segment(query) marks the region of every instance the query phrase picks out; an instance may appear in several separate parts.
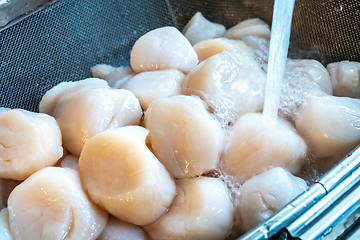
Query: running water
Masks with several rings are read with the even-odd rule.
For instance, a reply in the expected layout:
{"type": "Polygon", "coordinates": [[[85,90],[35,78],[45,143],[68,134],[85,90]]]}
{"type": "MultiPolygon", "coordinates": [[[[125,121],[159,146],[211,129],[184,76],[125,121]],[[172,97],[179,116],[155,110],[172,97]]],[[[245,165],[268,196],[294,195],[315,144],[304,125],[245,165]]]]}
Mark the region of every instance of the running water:
{"type": "Polygon", "coordinates": [[[295,0],[275,0],[274,7],[271,33],[268,68],[267,75],[267,80],[263,112],[263,123],[275,126],[277,122],[278,111],[280,102],[281,90],[284,75],[285,67],[288,51],[290,35],[292,15],[294,6],[295,0]]]}

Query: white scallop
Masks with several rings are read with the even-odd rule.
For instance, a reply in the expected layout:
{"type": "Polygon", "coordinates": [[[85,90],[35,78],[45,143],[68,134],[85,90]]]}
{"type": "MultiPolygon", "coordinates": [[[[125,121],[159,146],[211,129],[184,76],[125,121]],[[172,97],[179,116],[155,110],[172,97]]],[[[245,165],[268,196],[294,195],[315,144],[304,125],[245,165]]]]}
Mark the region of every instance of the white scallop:
{"type": "Polygon", "coordinates": [[[98,64],[90,68],[91,73],[94,78],[105,79],[108,74],[116,69],[116,68],[110,65],[106,64],[98,64]]]}
{"type": "Polygon", "coordinates": [[[292,200],[307,189],[307,183],[302,179],[294,176],[282,168],[276,167],[255,176],[246,181],[240,188],[241,195],[239,200],[240,204],[236,210],[235,214],[241,216],[242,227],[240,226],[244,232],[248,231],[269,218],[292,200]]]}
{"type": "Polygon", "coordinates": [[[166,70],[152,71],[144,72],[140,73],[135,76],[131,78],[122,85],[121,84],[121,88],[128,90],[135,94],[139,101],[143,109],[146,110],[153,101],[160,98],[165,98],[181,94],[181,85],[183,80],[185,76],[182,72],[176,69],[168,69],[166,70]]]}
{"type": "Polygon", "coordinates": [[[165,168],[145,145],[145,139],[148,133],[147,129],[137,126],[128,126],[116,129],[108,130],[98,134],[89,140],[85,145],[79,160],[79,169],[84,187],[93,201],[114,216],[124,221],[138,225],[144,225],[152,223],[164,213],[170,205],[175,195],[175,184],[170,175],[165,168]]]}
{"type": "Polygon", "coordinates": [[[185,36],[190,42],[193,45],[204,40],[215,38],[223,36],[226,30],[226,28],[222,25],[217,23],[211,22],[204,17],[200,12],[197,12],[186,25],[183,30],[182,32],[185,36]]]}
{"type": "Polygon", "coordinates": [[[221,240],[225,238],[229,233],[233,223],[233,206],[229,192],[226,186],[221,180],[215,178],[202,177],[196,178],[181,179],[177,180],[177,194],[172,205],[170,206],[169,211],[154,223],[145,227],[145,229],[153,240],[189,240],[196,239],[221,240]]]}
{"type": "Polygon", "coordinates": [[[138,39],[135,43],[131,51],[130,58],[130,64],[134,72],[137,73],[147,71],[162,70],[172,68],[176,68],[185,73],[198,64],[198,59],[196,53],[188,40],[174,27],[161,27],[163,28],[158,28],[147,33],[138,39]]]}
{"type": "Polygon", "coordinates": [[[7,178],[17,180],[23,180],[38,170],[45,167],[54,165],[63,154],[62,142],[60,129],[55,119],[47,114],[40,113],[36,113],[20,109],[12,109],[14,110],[0,111],[0,178],[7,178]]]}
{"type": "Polygon", "coordinates": [[[9,213],[7,208],[3,208],[0,213],[0,240],[13,240],[14,238],[12,236],[9,223],[9,213]]]}
{"type": "Polygon", "coordinates": [[[255,36],[267,39],[270,39],[270,28],[268,24],[261,20],[257,18],[253,18],[255,19],[249,19],[242,21],[236,25],[232,27],[225,32],[225,37],[232,39],[242,39],[243,37],[251,35],[251,36],[255,36]]]}
{"type": "Polygon", "coordinates": [[[230,175],[235,177],[242,182],[249,178],[273,167],[282,167],[287,169],[294,175],[300,170],[307,152],[307,148],[304,141],[299,136],[293,126],[289,123],[279,118],[275,126],[271,126],[263,122],[261,113],[249,113],[242,116],[236,123],[233,128],[233,132],[231,137],[229,146],[223,155],[220,164],[221,169],[230,175]]]}
{"type": "Polygon", "coordinates": [[[169,98],[159,99],[153,102],[148,109],[145,115],[145,122],[146,128],[150,130],[148,138],[149,138],[154,153],[157,157],[174,177],[179,178],[190,177],[211,171],[216,168],[223,145],[223,132],[219,123],[207,111],[204,103],[198,97],[179,95],[169,98]]]}
{"type": "Polygon", "coordinates": [[[106,225],[108,214],[91,202],[81,186],[80,177],[76,170],[56,167],[49,167],[38,171],[32,175],[14,189],[9,196],[8,204],[10,228],[14,238],[18,240],[35,240],[50,239],[54,240],[59,239],[89,240],[97,238],[106,225]]]}
{"type": "Polygon", "coordinates": [[[324,94],[307,100],[300,108],[295,121],[296,127],[298,131],[308,143],[314,154],[319,158],[326,158],[349,152],[359,144],[360,144],[360,100],[346,97],[336,97],[324,94]]]}

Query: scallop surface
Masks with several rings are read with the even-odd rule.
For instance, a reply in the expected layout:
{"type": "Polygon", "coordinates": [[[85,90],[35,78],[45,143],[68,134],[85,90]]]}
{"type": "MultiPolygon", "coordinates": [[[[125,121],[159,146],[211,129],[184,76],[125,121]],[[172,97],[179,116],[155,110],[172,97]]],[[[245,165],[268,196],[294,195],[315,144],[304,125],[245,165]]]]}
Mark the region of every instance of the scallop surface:
{"type": "Polygon", "coordinates": [[[174,177],[179,178],[190,177],[211,171],[216,168],[223,145],[223,134],[220,123],[215,120],[206,109],[204,102],[197,97],[180,95],[169,98],[156,100],[149,107],[145,115],[145,122],[146,128],[150,130],[149,135],[149,139],[154,153],[157,157],[174,177]]]}
{"type": "Polygon", "coordinates": [[[185,73],[198,64],[198,59],[195,51],[186,37],[174,27],[163,27],[151,31],[139,38],[135,43],[131,51],[130,58],[130,64],[134,72],[138,73],[146,71],[162,70],[166,69],[175,68],[185,73]]]}
{"type": "Polygon", "coordinates": [[[232,39],[242,39],[242,38],[250,35],[251,36],[255,36],[267,39],[270,39],[270,28],[268,24],[261,20],[257,18],[253,18],[255,19],[249,19],[242,21],[236,25],[232,27],[225,32],[225,37],[232,39]]]}
{"type": "Polygon", "coordinates": [[[112,216],[110,216],[106,226],[99,237],[98,236],[97,240],[150,240],[150,239],[147,234],[143,229],[142,227],[122,221],[112,216]]]}
{"type": "Polygon", "coordinates": [[[228,189],[222,181],[215,178],[202,177],[196,178],[181,179],[177,180],[177,194],[172,205],[170,206],[169,211],[154,223],[145,227],[145,229],[153,240],[182,240],[186,239],[190,240],[195,239],[223,240],[229,233],[233,223],[233,207],[228,189]]]}
{"type": "Polygon", "coordinates": [[[167,69],[169,70],[164,70],[144,72],[140,73],[135,76],[131,78],[125,83],[120,88],[125,89],[131,91],[139,100],[140,104],[145,111],[153,101],[160,98],[165,98],[181,94],[181,84],[185,76],[182,72],[176,69],[167,69]]]}
{"type": "Polygon", "coordinates": [[[300,108],[295,123],[296,128],[298,131],[308,143],[314,154],[319,158],[325,158],[339,155],[350,151],[357,146],[360,142],[360,100],[346,97],[336,97],[324,94],[320,96],[308,99],[300,108]]]}
{"type": "Polygon", "coordinates": [[[61,135],[60,129],[55,119],[47,114],[39,113],[34,113],[29,111],[18,109],[0,111],[0,178],[7,178],[17,180],[23,180],[38,170],[45,167],[54,165],[63,154],[61,135]]]}
{"type": "Polygon", "coordinates": [[[14,238],[12,236],[9,223],[9,213],[7,208],[3,208],[0,213],[0,239],[3,240],[13,240],[14,238]]]}
{"type": "Polygon", "coordinates": [[[85,87],[74,90],[68,93],[61,98],[58,103],[53,114],[61,129],[63,136],[63,142],[66,149],[72,154],[76,156],[80,156],[81,151],[85,143],[93,136],[107,129],[117,128],[128,125],[136,125],[140,123],[140,119],[142,115],[142,110],[139,102],[135,95],[128,90],[104,88],[85,87]]]}
{"type": "Polygon", "coordinates": [[[283,167],[295,175],[300,169],[307,152],[307,148],[305,143],[302,138],[298,135],[294,127],[289,123],[279,118],[275,126],[271,126],[263,122],[261,113],[250,113],[244,115],[238,120],[234,126],[229,146],[222,156],[222,160],[220,166],[226,173],[239,179],[241,182],[248,179],[253,176],[273,167],[283,167]]]}
{"type": "Polygon", "coordinates": [[[241,196],[239,208],[236,210],[236,214],[240,215],[242,219],[242,225],[241,227],[244,232],[248,231],[269,218],[297,196],[306,190],[307,186],[306,182],[302,179],[294,176],[282,168],[276,167],[255,176],[246,181],[240,188],[241,196]]]}
{"type": "Polygon", "coordinates": [[[211,22],[204,17],[200,12],[197,12],[186,25],[182,31],[185,36],[190,42],[193,45],[204,40],[216,38],[221,37],[223,36],[226,30],[226,28],[222,25],[217,23],[211,22]]]}
{"type": "Polygon", "coordinates": [[[81,186],[79,174],[76,170],[56,167],[49,167],[38,171],[32,175],[14,189],[11,193],[8,200],[9,220],[10,226],[14,239],[21,240],[64,239],[85,240],[96,239],[104,228],[107,222],[108,214],[91,202],[81,186]]]}
{"type": "Polygon", "coordinates": [[[111,130],[108,130],[98,134],[89,140],[85,145],[79,160],[79,169],[84,187],[93,201],[114,216],[124,221],[139,225],[144,225],[152,223],[162,215],[167,209],[173,200],[175,193],[175,184],[170,175],[164,167],[146,146],[145,141],[148,131],[144,128],[137,126],[129,126],[111,130]]]}

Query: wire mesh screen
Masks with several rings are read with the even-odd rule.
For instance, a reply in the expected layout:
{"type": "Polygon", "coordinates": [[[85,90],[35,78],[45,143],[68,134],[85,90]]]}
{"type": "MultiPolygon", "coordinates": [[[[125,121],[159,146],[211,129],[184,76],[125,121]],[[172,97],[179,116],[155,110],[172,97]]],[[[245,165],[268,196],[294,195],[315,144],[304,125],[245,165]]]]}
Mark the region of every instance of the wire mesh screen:
{"type": "MultiPolygon", "coordinates": [[[[90,76],[90,67],[98,63],[107,63],[115,66],[128,65],[129,61],[129,53],[134,42],[147,31],[161,26],[172,25],[177,27],[181,30],[194,14],[198,11],[202,12],[208,20],[224,24],[227,28],[242,20],[257,17],[271,23],[273,1],[269,0],[257,1],[252,0],[200,1],[183,0],[179,1],[171,0],[158,1],[152,0],[143,1],[115,0],[103,1],[89,0],[85,1],[73,0],[62,0],[43,10],[34,14],[18,24],[0,32],[0,106],[12,108],[22,108],[33,111],[37,110],[42,95],[53,86],[63,81],[76,81],[90,76]]],[[[360,39],[359,28],[360,6],[358,1],[342,0],[296,0],[291,38],[292,46],[291,56],[313,58],[320,60],[325,64],[346,59],[360,61],[360,39]]]]}

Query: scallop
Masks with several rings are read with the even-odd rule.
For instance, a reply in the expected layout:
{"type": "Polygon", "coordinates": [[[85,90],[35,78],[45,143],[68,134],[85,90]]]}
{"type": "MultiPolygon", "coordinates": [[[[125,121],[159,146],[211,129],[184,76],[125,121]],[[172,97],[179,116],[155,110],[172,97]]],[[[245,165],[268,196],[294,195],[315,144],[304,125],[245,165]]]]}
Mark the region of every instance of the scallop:
{"type": "Polygon", "coordinates": [[[260,112],[262,109],[264,101],[264,93],[266,81],[266,75],[257,62],[252,58],[246,55],[232,52],[222,52],[211,57],[202,62],[196,67],[189,72],[184,80],[183,87],[183,93],[187,95],[199,95],[203,100],[227,98],[229,103],[233,108],[237,115],[240,115],[247,112],[260,112]]]}
{"type": "Polygon", "coordinates": [[[146,128],[150,130],[148,138],[151,144],[152,150],[157,157],[174,177],[178,178],[191,177],[209,172],[215,169],[219,161],[219,157],[223,147],[223,132],[220,123],[214,119],[206,109],[206,105],[198,97],[179,95],[169,98],[159,99],[153,102],[148,109],[145,115],[145,122],[146,128]]]}
{"type": "Polygon", "coordinates": [[[210,39],[199,42],[193,46],[198,56],[200,62],[201,62],[210,57],[218,53],[220,53],[224,51],[236,52],[247,55],[251,57],[255,58],[253,49],[245,44],[243,41],[239,40],[235,40],[223,38],[217,38],[215,39],[210,39]]]}
{"type": "Polygon", "coordinates": [[[94,78],[105,79],[108,74],[116,69],[116,68],[110,65],[106,64],[98,64],[90,68],[91,73],[94,78]]]}
{"type": "Polygon", "coordinates": [[[61,167],[76,169],[77,171],[78,167],[78,162],[79,158],[75,156],[70,154],[70,155],[65,156],[61,161],[60,163],[60,167],[61,167]]]}
{"type": "Polygon", "coordinates": [[[275,167],[258,175],[254,176],[248,180],[241,186],[239,190],[241,194],[240,196],[239,205],[235,211],[236,216],[241,216],[241,229],[245,232],[249,230],[268,219],[292,200],[307,189],[307,184],[303,179],[293,176],[292,174],[280,167],[275,167]]]}
{"type": "Polygon", "coordinates": [[[218,23],[211,22],[204,17],[200,12],[197,12],[186,25],[182,31],[185,36],[190,42],[193,45],[204,40],[216,38],[221,37],[223,36],[226,30],[225,26],[222,25],[218,23]]]}
{"type": "Polygon", "coordinates": [[[148,130],[139,126],[129,126],[105,131],[91,138],[85,145],[79,160],[79,169],[84,187],[93,201],[114,216],[124,221],[138,225],[145,225],[153,222],[164,214],[167,209],[170,205],[175,195],[175,184],[170,175],[165,168],[146,146],[145,141],[148,130]]]}
{"type": "Polygon", "coordinates": [[[34,113],[29,111],[18,109],[0,111],[0,178],[7,178],[17,180],[24,180],[36,171],[48,166],[53,166],[63,154],[62,142],[60,129],[55,119],[47,114],[39,113],[34,113]]]}
{"type": "Polygon", "coordinates": [[[106,226],[99,237],[98,236],[97,240],[151,240],[150,239],[147,234],[143,229],[142,227],[122,221],[112,216],[110,216],[106,226]]]}
{"type": "Polygon", "coordinates": [[[270,34],[271,34],[269,25],[263,21],[257,18],[253,18],[255,19],[249,19],[242,21],[236,25],[227,30],[224,35],[228,38],[233,39],[241,39],[246,36],[255,36],[267,39],[270,39],[270,34]]]}
{"type": "Polygon", "coordinates": [[[344,61],[339,62],[331,63],[327,65],[327,69],[331,77],[332,85],[334,89],[334,95],[341,97],[349,97],[360,98],[360,62],[344,61]]]}
{"type": "Polygon", "coordinates": [[[14,238],[18,240],[66,239],[87,240],[96,239],[104,228],[107,222],[108,214],[92,203],[82,188],[79,173],[75,170],[56,167],[48,167],[36,172],[15,188],[11,193],[8,200],[9,220],[11,232],[14,238]]]}
{"type": "Polygon", "coordinates": [[[331,95],[333,94],[333,90],[332,85],[329,74],[325,67],[319,62],[317,60],[307,59],[294,59],[290,60],[290,58],[287,63],[289,68],[290,67],[297,68],[297,71],[299,71],[304,74],[308,76],[309,80],[317,84],[317,87],[321,89],[324,92],[331,95]]]}
{"type": "Polygon", "coordinates": [[[233,206],[229,192],[226,186],[221,180],[215,178],[202,177],[198,178],[189,178],[177,180],[177,194],[172,205],[170,206],[169,211],[154,223],[145,227],[145,229],[153,240],[170,240],[196,239],[219,240],[224,239],[229,233],[233,223],[233,206]]]}
{"type": "Polygon", "coordinates": [[[66,94],[72,91],[73,89],[91,86],[99,88],[109,88],[109,87],[106,81],[96,78],[89,78],[80,81],[74,82],[63,82],[50,89],[50,90],[46,92],[44,96],[43,96],[39,105],[39,112],[41,113],[45,113],[51,115],[53,115],[53,113],[60,99],[66,94]]]}
{"type": "Polygon", "coordinates": [[[139,73],[135,76],[131,78],[125,83],[120,87],[130,91],[135,94],[139,101],[143,109],[146,110],[153,101],[160,98],[165,98],[181,94],[181,85],[183,80],[185,76],[182,72],[176,69],[169,69],[165,70],[153,71],[139,73]]]}
{"type": "Polygon", "coordinates": [[[308,98],[301,106],[295,121],[296,127],[298,131],[308,143],[315,156],[319,158],[326,158],[340,155],[349,152],[359,144],[360,144],[360,100],[346,97],[339,97],[323,94],[312,98],[308,98]]]}
{"type": "Polygon", "coordinates": [[[120,89],[101,88],[91,87],[84,87],[72,91],[63,96],[59,101],[55,109],[53,114],[61,129],[63,136],[63,142],[65,147],[72,155],[79,156],[84,145],[91,137],[107,129],[116,128],[128,125],[138,125],[142,116],[142,110],[139,102],[135,95],[128,90],[120,89]]]}
{"type": "Polygon", "coordinates": [[[282,167],[288,170],[293,174],[298,173],[304,161],[303,161],[307,153],[307,147],[303,139],[297,133],[294,127],[288,122],[279,118],[276,125],[272,126],[263,122],[262,114],[258,113],[249,113],[242,116],[234,125],[232,134],[229,145],[222,156],[222,160],[219,167],[228,174],[235,177],[242,182],[273,167],[282,167]]]}
{"type": "Polygon", "coordinates": [[[9,213],[7,208],[3,208],[0,213],[0,239],[3,240],[13,240],[13,239],[10,228],[9,221],[9,213]]]}
{"type": "Polygon", "coordinates": [[[174,27],[161,27],[163,28],[158,28],[147,33],[138,39],[135,43],[131,51],[130,58],[130,64],[134,72],[138,73],[146,71],[163,70],[173,68],[175,68],[185,73],[198,64],[198,58],[195,51],[190,43],[181,32],[174,27]]]}
{"type": "Polygon", "coordinates": [[[115,88],[120,88],[122,85],[123,84],[132,77],[136,75],[135,74],[132,70],[130,66],[121,66],[123,67],[118,67],[109,73],[105,78],[105,79],[108,83],[110,87],[115,88]]]}

